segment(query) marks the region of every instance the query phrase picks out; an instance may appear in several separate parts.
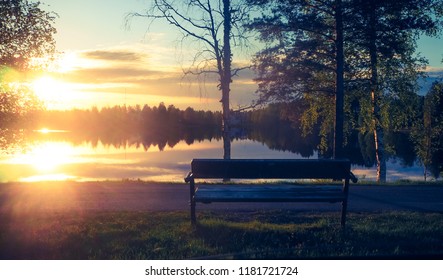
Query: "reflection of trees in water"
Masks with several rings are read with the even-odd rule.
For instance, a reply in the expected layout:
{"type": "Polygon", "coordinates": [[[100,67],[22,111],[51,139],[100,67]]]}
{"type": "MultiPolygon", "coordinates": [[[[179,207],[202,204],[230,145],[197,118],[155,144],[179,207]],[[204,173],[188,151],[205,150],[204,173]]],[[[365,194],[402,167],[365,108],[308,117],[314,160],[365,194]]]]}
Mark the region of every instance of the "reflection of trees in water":
{"type": "MultiPolygon", "coordinates": [[[[76,146],[88,144],[95,148],[100,144],[106,147],[113,147],[117,149],[122,149],[131,147],[142,148],[146,151],[156,146],[161,151],[167,147],[174,148],[179,142],[183,141],[189,145],[207,140],[212,141],[221,141],[222,137],[220,130],[216,128],[209,129],[206,127],[184,126],[158,130],[148,129],[141,131],[134,131],[130,133],[121,133],[117,130],[109,131],[92,131],[86,130],[57,133],[44,133],[21,130],[1,130],[0,147],[3,153],[21,152],[34,143],[45,141],[60,141],[69,142],[76,146]]],[[[246,139],[262,143],[273,150],[295,153],[307,158],[312,157],[318,152],[316,148],[319,142],[319,137],[314,136],[302,137],[299,131],[286,124],[276,124],[272,127],[254,128],[250,127],[237,130],[237,134],[233,136],[233,140],[246,139]]],[[[363,135],[356,133],[349,138],[345,151],[347,156],[353,164],[370,167],[374,166],[375,162],[372,135],[363,135]]],[[[392,133],[387,135],[386,139],[391,157],[401,162],[403,166],[411,166],[416,163],[416,156],[408,134],[404,133],[392,133]]],[[[328,157],[328,154],[319,154],[319,157],[328,157]]],[[[442,163],[436,162],[437,165],[442,163]]]]}
{"type": "Polygon", "coordinates": [[[0,150],[4,153],[10,154],[24,151],[30,147],[35,143],[47,141],[66,142],[72,143],[74,147],[89,144],[93,148],[97,148],[100,144],[106,147],[112,147],[118,149],[122,149],[131,147],[142,148],[146,151],[153,147],[157,147],[162,152],[167,146],[172,148],[182,141],[189,145],[206,140],[221,140],[221,133],[214,128],[211,132],[206,129],[192,127],[182,128],[163,130],[158,131],[148,130],[126,134],[122,134],[115,131],[103,133],[99,131],[90,131],[86,130],[43,133],[39,131],[25,130],[16,130],[0,129],[0,150]]]}
{"type": "Polygon", "coordinates": [[[303,157],[308,158],[314,156],[318,139],[311,135],[307,137],[302,137],[301,131],[290,126],[290,125],[283,123],[276,123],[272,126],[264,127],[258,127],[250,128],[247,134],[248,139],[259,142],[266,145],[268,147],[273,150],[288,152],[299,154],[303,157]]]}
{"type": "MultiPolygon", "coordinates": [[[[316,152],[320,158],[328,158],[332,157],[332,153],[327,151],[323,153],[317,150],[321,138],[313,133],[303,138],[300,129],[293,127],[287,123],[282,122],[279,124],[275,122],[273,126],[269,126],[258,128],[256,127],[248,132],[248,139],[263,143],[271,149],[276,150],[296,153],[306,158],[312,157],[316,152]]],[[[362,134],[355,132],[348,136],[346,145],[344,149],[344,156],[350,159],[353,164],[362,166],[371,167],[376,164],[375,157],[375,148],[372,134],[362,134]]],[[[386,143],[387,155],[401,162],[404,167],[413,166],[416,162],[416,155],[414,151],[414,147],[411,141],[408,133],[394,132],[396,133],[386,133],[385,139],[386,143]]]]}
{"type": "MultiPolygon", "coordinates": [[[[376,164],[375,153],[375,148],[373,138],[374,137],[372,133],[363,134],[355,132],[351,135],[348,143],[345,149],[345,153],[351,160],[354,164],[358,164],[364,166],[371,167],[376,164]]],[[[414,151],[414,147],[407,132],[386,132],[385,137],[385,142],[386,156],[389,158],[394,158],[400,161],[402,165],[406,167],[415,165],[416,159],[416,155],[414,151]]]]}
{"type": "MultiPolygon", "coordinates": [[[[139,108],[131,109],[119,107],[102,111],[94,110],[65,113],[51,113],[37,122],[39,128],[46,127],[69,130],[71,132],[59,133],[38,133],[31,130],[5,129],[0,130],[0,147],[3,153],[24,150],[26,146],[36,142],[49,141],[62,141],[69,142],[76,146],[89,144],[94,148],[100,144],[106,147],[111,146],[117,149],[122,149],[131,147],[142,148],[146,151],[156,146],[161,151],[167,147],[174,148],[179,142],[183,141],[189,145],[206,140],[213,141],[221,141],[222,137],[220,126],[222,117],[216,113],[207,113],[190,109],[183,111],[170,107],[159,106],[152,108],[139,108]]],[[[321,138],[314,133],[302,138],[302,131],[287,120],[280,120],[276,114],[270,114],[260,118],[244,115],[233,131],[232,140],[246,139],[262,143],[271,149],[281,151],[299,154],[303,157],[308,158],[317,155],[326,158],[332,156],[326,152],[321,152],[317,150],[321,138]]],[[[345,149],[345,156],[349,158],[353,164],[370,167],[375,165],[375,157],[373,135],[354,132],[349,135],[345,149]]],[[[408,133],[386,133],[386,146],[390,156],[401,162],[405,166],[411,166],[417,162],[413,144],[408,133]]],[[[435,160],[434,164],[438,165],[442,163],[435,160]]]]}
{"type": "MultiPolygon", "coordinates": [[[[105,146],[111,146],[117,149],[132,147],[141,148],[147,150],[156,146],[161,152],[167,146],[171,148],[183,141],[189,145],[207,140],[221,140],[222,136],[220,131],[217,127],[193,126],[177,126],[152,128],[139,131],[123,132],[118,129],[91,130],[87,129],[48,134],[26,130],[18,130],[4,129],[0,130],[0,148],[5,152],[12,152],[24,149],[29,143],[44,141],[62,141],[69,142],[76,146],[88,143],[95,149],[100,143],[105,146]]],[[[299,154],[303,157],[309,158],[315,155],[319,141],[319,137],[312,135],[302,138],[300,130],[292,127],[286,123],[276,123],[272,126],[238,128],[235,135],[232,136],[233,140],[246,139],[262,143],[270,149],[299,154]]],[[[371,166],[375,163],[372,135],[364,135],[356,133],[349,138],[346,148],[347,157],[355,164],[371,166]]],[[[412,166],[416,159],[408,134],[404,133],[390,133],[386,138],[391,156],[399,158],[405,166],[412,166]]],[[[329,157],[329,154],[320,154],[319,157],[329,157]]]]}

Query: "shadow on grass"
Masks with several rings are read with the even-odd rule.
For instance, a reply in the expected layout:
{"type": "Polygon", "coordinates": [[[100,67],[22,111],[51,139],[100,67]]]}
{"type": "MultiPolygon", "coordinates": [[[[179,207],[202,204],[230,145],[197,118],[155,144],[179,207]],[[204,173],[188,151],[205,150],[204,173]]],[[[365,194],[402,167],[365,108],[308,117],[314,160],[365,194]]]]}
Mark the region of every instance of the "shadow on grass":
{"type": "Polygon", "coordinates": [[[196,229],[197,236],[203,239],[208,246],[218,248],[223,248],[224,254],[201,257],[215,259],[360,259],[443,259],[443,230],[442,223],[443,215],[439,214],[401,213],[367,214],[351,214],[348,223],[348,227],[343,231],[340,227],[337,214],[302,214],[291,211],[267,211],[247,215],[248,219],[230,214],[223,216],[212,214],[201,215],[201,220],[196,229]]]}
{"type": "Polygon", "coordinates": [[[363,214],[351,213],[348,217],[348,226],[345,231],[341,230],[338,213],[302,213],[294,211],[232,212],[226,213],[218,212],[199,212],[199,222],[196,228],[191,227],[188,212],[92,212],[79,215],[71,213],[35,213],[18,216],[1,216],[2,231],[0,233],[0,259],[331,259],[412,258],[417,259],[436,258],[443,259],[443,214],[399,212],[363,214]]]}

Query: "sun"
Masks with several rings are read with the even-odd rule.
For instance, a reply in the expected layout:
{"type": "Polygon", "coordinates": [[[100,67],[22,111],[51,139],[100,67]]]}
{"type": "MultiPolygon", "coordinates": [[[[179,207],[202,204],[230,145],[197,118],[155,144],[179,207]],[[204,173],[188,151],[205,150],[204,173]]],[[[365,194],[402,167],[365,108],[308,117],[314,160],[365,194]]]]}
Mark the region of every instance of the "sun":
{"type": "Polygon", "coordinates": [[[60,94],[64,91],[64,87],[62,83],[49,76],[38,77],[32,84],[32,87],[34,91],[34,92],[42,101],[47,102],[51,102],[55,101],[60,98],[60,94]]]}
{"type": "Polygon", "coordinates": [[[43,128],[39,130],[36,131],[42,133],[43,134],[47,134],[51,131],[47,128],[43,128]]]}
{"type": "Polygon", "coordinates": [[[36,96],[46,105],[47,109],[63,109],[70,108],[74,101],[78,100],[79,94],[78,90],[74,86],[74,85],[55,78],[49,75],[37,77],[31,84],[31,87],[36,96]]]}
{"type": "Polygon", "coordinates": [[[74,53],[72,52],[69,53],[65,53],[59,60],[57,64],[58,70],[57,68],[57,72],[62,73],[68,72],[73,70],[78,64],[79,57],[74,53]]]}

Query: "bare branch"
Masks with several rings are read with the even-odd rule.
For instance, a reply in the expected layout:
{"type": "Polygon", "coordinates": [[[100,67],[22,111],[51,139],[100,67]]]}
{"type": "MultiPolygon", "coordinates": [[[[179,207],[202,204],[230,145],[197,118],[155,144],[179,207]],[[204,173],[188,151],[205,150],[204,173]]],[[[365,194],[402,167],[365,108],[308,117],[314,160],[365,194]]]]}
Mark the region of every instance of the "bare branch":
{"type": "Polygon", "coordinates": [[[252,65],[248,65],[250,66],[247,66],[239,68],[232,69],[231,74],[231,78],[235,76],[238,76],[238,73],[243,70],[250,69],[252,68],[252,65]]]}
{"type": "Polygon", "coordinates": [[[232,111],[235,112],[240,112],[252,109],[255,109],[257,107],[262,106],[262,104],[260,104],[257,102],[255,102],[250,105],[246,106],[239,106],[238,109],[232,111]]]}

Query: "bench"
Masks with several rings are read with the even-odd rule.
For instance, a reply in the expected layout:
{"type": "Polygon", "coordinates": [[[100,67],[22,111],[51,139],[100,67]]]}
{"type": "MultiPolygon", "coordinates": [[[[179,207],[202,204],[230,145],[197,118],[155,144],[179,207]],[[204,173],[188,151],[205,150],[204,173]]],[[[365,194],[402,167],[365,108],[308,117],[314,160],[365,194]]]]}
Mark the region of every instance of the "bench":
{"type": "Polygon", "coordinates": [[[184,181],[190,185],[190,201],[191,221],[192,225],[196,225],[196,203],[235,202],[310,202],[341,203],[341,226],[345,228],[349,184],[350,180],[357,182],[355,176],[351,173],[349,160],[297,160],[275,159],[233,159],[229,160],[219,159],[193,159],[191,163],[191,170],[184,181]],[[263,184],[256,185],[246,184],[239,185],[229,184],[208,184],[202,183],[196,186],[196,179],[318,179],[330,179],[334,181],[342,181],[342,185],[334,184],[319,184],[289,185],[263,184]]]}

